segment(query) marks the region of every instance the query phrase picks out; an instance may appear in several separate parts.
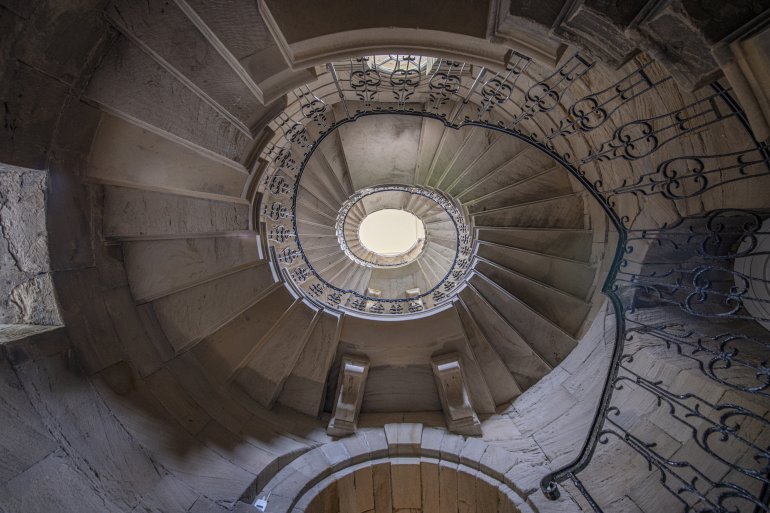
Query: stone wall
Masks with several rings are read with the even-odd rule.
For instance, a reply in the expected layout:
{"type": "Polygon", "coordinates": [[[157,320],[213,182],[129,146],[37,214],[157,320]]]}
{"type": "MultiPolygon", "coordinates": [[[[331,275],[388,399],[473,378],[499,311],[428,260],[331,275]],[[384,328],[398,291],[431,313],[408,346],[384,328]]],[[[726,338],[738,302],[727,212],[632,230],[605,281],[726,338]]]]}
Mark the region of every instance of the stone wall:
{"type": "Polygon", "coordinates": [[[8,340],[61,324],[61,319],[50,272],[46,224],[46,203],[47,177],[45,172],[21,168],[0,164],[0,273],[0,341],[8,340]]]}

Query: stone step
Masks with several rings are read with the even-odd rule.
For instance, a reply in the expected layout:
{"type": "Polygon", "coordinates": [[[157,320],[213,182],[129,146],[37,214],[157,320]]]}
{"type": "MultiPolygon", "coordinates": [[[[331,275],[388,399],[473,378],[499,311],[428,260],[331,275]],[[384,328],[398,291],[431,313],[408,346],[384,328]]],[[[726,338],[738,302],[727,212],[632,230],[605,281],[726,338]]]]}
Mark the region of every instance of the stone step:
{"type": "Polygon", "coordinates": [[[494,165],[489,160],[499,148],[501,144],[505,145],[515,144],[514,139],[498,133],[491,133],[485,130],[477,130],[473,133],[476,137],[471,151],[467,151],[461,156],[456,159],[452,167],[438,185],[439,189],[448,191],[463,178],[466,174],[470,172],[483,161],[490,165],[494,165]]]}
{"type": "Polygon", "coordinates": [[[444,190],[456,197],[460,196],[463,192],[469,190],[486,177],[501,172],[518,159],[523,159],[535,154],[536,150],[522,140],[512,137],[505,137],[500,139],[500,143],[492,145],[465,169],[459,171],[457,175],[447,180],[448,184],[444,190]]]}
{"type": "Polygon", "coordinates": [[[584,262],[567,259],[532,251],[518,249],[481,241],[476,254],[488,260],[550,286],[566,292],[578,298],[587,299],[592,291],[596,271],[596,267],[584,262]]]}
{"type": "Polygon", "coordinates": [[[365,210],[361,207],[359,207],[360,203],[357,204],[349,210],[346,217],[347,221],[355,226],[359,226],[362,220],[366,217],[365,210]]]}
{"type": "Polygon", "coordinates": [[[343,263],[350,261],[346,255],[339,249],[338,249],[332,253],[324,252],[314,253],[308,256],[308,260],[322,277],[328,281],[332,274],[334,272],[340,268],[343,263]]]}
{"type": "Polygon", "coordinates": [[[298,199],[296,203],[296,210],[295,208],[296,218],[310,221],[314,223],[321,224],[325,226],[333,227],[336,221],[335,217],[323,211],[326,209],[319,210],[303,202],[298,199]]]}
{"type": "Polygon", "coordinates": [[[329,203],[326,199],[319,197],[317,193],[310,188],[306,187],[304,181],[302,181],[298,189],[297,200],[319,212],[324,213],[328,218],[336,219],[338,211],[334,204],[329,203]]]}
{"type": "MultiPolygon", "coordinates": [[[[253,142],[250,136],[228,118],[196,94],[181,81],[125,37],[121,37],[114,45],[89,83],[85,95],[109,112],[137,122],[143,127],[152,127],[170,134],[193,147],[199,147],[231,160],[248,166],[253,142]]],[[[266,117],[271,117],[277,112],[265,111],[266,117]]]]}
{"type": "Polygon", "coordinates": [[[388,191],[380,193],[373,194],[363,197],[360,202],[366,211],[372,213],[383,209],[384,208],[400,208],[400,206],[406,204],[410,198],[410,194],[406,192],[396,191],[388,191]]]}
{"type": "Polygon", "coordinates": [[[256,345],[277,323],[295,301],[283,285],[279,284],[265,295],[257,298],[228,322],[206,337],[190,351],[206,369],[208,379],[217,386],[223,385],[249,360],[252,353],[257,349],[256,345]]]}
{"type": "Polygon", "coordinates": [[[242,269],[249,266],[263,265],[267,262],[259,259],[258,236],[255,232],[246,237],[197,238],[124,242],[123,247],[123,256],[130,287],[135,300],[140,303],[150,301],[171,294],[242,269]]]}
{"type": "Polygon", "coordinates": [[[571,193],[573,190],[563,170],[556,168],[552,168],[526,178],[472,201],[466,204],[472,214],[483,211],[507,206],[513,204],[528,202],[571,193]]]}
{"type": "Polygon", "coordinates": [[[351,262],[353,266],[350,270],[345,278],[341,287],[348,290],[352,290],[361,293],[365,293],[366,285],[368,282],[368,275],[370,274],[371,268],[356,264],[351,262]]]}
{"type": "Polygon", "coordinates": [[[302,205],[307,208],[309,208],[323,215],[325,219],[332,220],[332,224],[337,218],[337,211],[335,210],[329,205],[320,199],[311,191],[300,185],[300,186],[297,190],[297,205],[302,205]]]}
{"type": "Polygon", "coordinates": [[[361,202],[359,202],[350,210],[355,213],[356,217],[359,221],[364,219],[368,214],[364,206],[361,202]]]}
{"type": "MultiPolygon", "coordinates": [[[[440,281],[446,274],[446,269],[438,262],[425,253],[424,252],[417,261],[423,273],[427,277],[428,288],[432,287],[440,281]]],[[[424,293],[427,289],[421,289],[424,293]]]]}
{"type": "MultiPolygon", "coordinates": [[[[549,366],[555,367],[569,354],[576,344],[576,340],[557,325],[541,315],[519,299],[484,275],[474,272],[469,281],[475,289],[494,309],[532,348],[549,366]]],[[[479,322],[480,327],[485,325],[479,322]]]]}
{"type": "Polygon", "coordinates": [[[115,186],[104,186],[103,234],[107,239],[122,240],[141,238],[166,238],[183,236],[190,237],[221,232],[235,232],[249,230],[249,215],[250,207],[246,204],[228,202],[115,186]]]}
{"type": "Polygon", "coordinates": [[[313,193],[316,197],[322,201],[332,210],[336,213],[347,198],[343,191],[339,190],[338,182],[333,178],[329,176],[327,171],[314,157],[308,160],[300,181],[301,185],[313,193]]]}
{"type": "Polygon", "coordinates": [[[322,411],[325,398],[326,385],[329,368],[337,351],[343,319],[323,310],[299,357],[277,398],[279,403],[314,417],[319,415],[322,411]]]}
{"type": "MultiPolygon", "coordinates": [[[[353,193],[345,160],[344,155],[335,155],[335,150],[334,145],[328,144],[322,144],[314,149],[312,160],[319,164],[335,187],[337,191],[338,197],[346,199],[353,193]]],[[[336,130],[333,135],[340,136],[336,130]]]]}
{"type": "MultiPolygon", "coordinates": [[[[464,328],[469,348],[472,352],[481,372],[480,376],[469,376],[469,381],[472,385],[477,381],[482,382],[491,398],[493,412],[497,406],[506,404],[521,394],[522,390],[497,352],[484,335],[468,309],[467,305],[460,298],[455,304],[455,309],[464,328]]],[[[479,413],[485,413],[482,408],[485,402],[477,399],[474,403],[479,413]],[[482,407],[476,406],[479,402],[482,407]]]]}
{"type": "MultiPolygon", "coordinates": [[[[335,131],[326,137],[323,144],[319,145],[316,151],[322,153],[331,170],[335,173],[347,197],[351,196],[355,191],[352,184],[351,177],[340,136],[338,131],[335,131]]],[[[329,109],[327,115],[333,118],[335,115],[334,109],[329,109]]]]}
{"type": "Polygon", "coordinates": [[[450,220],[438,222],[433,222],[425,226],[426,230],[426,235],[429,240],[438,239],[442,239],[455,240],[457,237],[457,230],[454,223],[450,220]]]}
{"type": "Polygon", "coordinates": [[[351,265],[357,265],[351,260],[350,260],[346,254],[341,251],[340,250],[338,259],[324,268],[320,269],[316,269],[323,279],[336,286],[338,286],[337,281],[344,271],[349,270],[351,265]]]}
{"type": "Polygon", "coordinates": [[[418,152],[415,161],[415,184],[420,185],[426,185],[430,167],[444,131],[444,125],[440,121],[429,118],[422,118],[420,133],[418,152]]]}
{"type": "Polygon", "coordinates": [[[222,55],[212,50],[210,42],[178,5],[160,0],[151,0],[141,4],[127,0],[116,0],[108,11],[111,20],[125,34],[140,46],[160,64],[200,96],[208,101],[250,133],[255,129],[260,129],[265,124],[260,115],[264,109],[261,101],[222,55]]]}
{"type": "MultiPolygon", "coordinates": [[[[530,150],[531,151],[523,151],[503,166],[496,168],[456,195],[456,198],[464,204],[476,199],[482,198],[489,194],[496,193],[512,185],[523,183],[527,179],[555,167],[552,159],[544,153],[530,150]]],[[[562,179],[569,185],[569,180],[565,174],[562,179]]]]}
{"type": "Polygon", "coordinates": [[[314,68],[291,70],[272,36],[255,3],[248,0],[230,0],[225,4],[203,0],[176,0],[178,4],[206,38],[214,49],[227,61],[263,104],[272,102],[297,87],[313,80],[316,76],[314,68]]]}
{"type": "MultiPolygon", "coordinates": [[[[486,299],[473,285],[461,290],[460,297],[478,331],[479,335],[484,337],[489,346],[501,360],[515,381],[520,393],[532,386],[543,376],[553,369],[533,347],[533,344],[507,322],[505,318],[486,299]]],[[[484,348],[484,341],[478,341],[479,346],[484,348]]]]}
{"type": "MultiPolygon", "coordinates": [[[[302,177],[304,182],[305,175],[313,174],[324,186],[326,190],[334,200],[334,205],[340,205],[346,201],[349,195],[345,189],[344,185],[334,171],[330,166],[323,153],[319,151],[314,151],[311,157],[307,159],[302,177]]],[[[303,149],[301,153],[306,153],[308,149],[303,149]]]]}
{"type": "Polygon", "coordinates": [[[414,194],[416,195],[409,195],[404,209],[407,210],[420,218],[422,212],[425,211],[426,206],[432,201],[423,196],[414,194]]]}
{"type": "Polygon", "coordinates": [[[318,223],[314,223],[306,220],[296,219],[296,225],[298,234],[301,240],[305,240],[306,237],[320,236],[332,238],[336,240],[336,233],[334,227],[330,225],[326,225],[318,223]]]}
{"type": "Polygon", "coordinates": [[[351,284],[350,279],[361,266],[360,266],[344,254],[345,259],[342,264],[338,267],[334,273],[329,275],[328,281],[338,287],[344,289],[348,289],[351,284]]]}
{"type": "Polygon", "coordinates": [[[455,154],[457,149],[462,147],[463,143],[474,128],[472,127],[467,127],[457,130],[448,127],[444,127],[441,137],[434,153],[426,176],[425,183],[429,185],[435,184],[442,173],[451,162],[455,154]]]}
{"type": "Polygon", "coordinates": [[[326,250],[326,254],[330,250],[339,249],[339,244],[335,235],[328,234],[328,235],[307,236],[303,236],[302,241],[301,240],[303,250],[307,253],[312,250],[326,250]]]}
{"type": "Polygon", "coordinates": [[[460,145],[453,148],[447,148],[452,157],[433,175],[430,185],[440,188],[442,182],[449,177],[453,176],[460,170],[464,169],[466,161],[475,157],[483,145],[486,138],[486,130],[473,127],[466,127],[461,129],[462,141],[460,145]]]}
{"type": "MultiPolygon", "coordinates": [[[[319,245],[321,244],[305,246],[303,243],[303,250],[308,259],[312,261],[315,267],[317,261],[324,258],[330,258],[333,254],[335,259],[339,257],[339,253],[342,251],[336,239],[333,240],[329,239],[314,239],[317,240],[326,241],[329,246],[319,245]]],[[[326,266],[332,260],[327,260],[325,264],[326,266]]]]}
{"type": "Polygon", "coordinates": [[[169,342],[177,353],[193,346],[209,334],[217,330],[264,293],[270,291],[275,285],[268,265],[243,269],[162,297],[149,303],[169,342]]]}
{"type": "Polygon", "coordinates": [[[431,267],[434,275],[438,276],[439,280],[443,278],[452,266],[454,253],[449,250],[449,249],[439,245],[431,244],[425,249],[421,258],[431,267]],[[450,252],[452,256],[445,255],[442,251],[450,252]]]}
{"type": "Polygon", "coordinates": [[[590,304],[559,289],[550,286],[490,261],[479,258],[475,267],[478,272],[488,277],[497,284],[512,294],[565,331],[573,336],[577,334],[590,309],[590,304]]]}
{"type": "Polygon", "coordinates": [[[372,268],[368,267],[361,267],[361,271],[355,284],[353,290],[361,294],[365,294],[370,285],[372,270],[372,268]]]}
{"type": "Polygon", "coordinates": [[[584,228],[583,201],[581,193],[573,193],[566,195],[509,206],[473,215],[475,226],[494,227],[502,227],[511,226],[537,228],[556,228],[579,229],[584,228]]]}
{"type": "Polygon", "coordinates": [[[441,222],[452,221],[446,211],[436,205],[434,208],[424,213],[421,218],[426,225],[431,224],[437,222],[441,222]]]}
{"type": "Polygon", "coordinates": [[[285,382],[299,358],[321,314],[298,299],[295,306],[284,316],[273,330],[256,344],[255,350],[251,352],[249,360],[237,372],[233,379],[248,395],[262,405],[269,408],[273,406],[285,382]]]}
{"type": "Polygon", "coordinates": [[[557,256],[583,262],[589,262],[591,255],[593,235],[590,230],[517,227],[502,227],[492,228],[477,226],[477,239],[491,243],[552,256],[557,256]]]}
{"type": "Polygon", "coordinates": [[[87,171],[89,179],[99,183],[217,200],[242,202],[241,195],[248,176],[247,170],[241,165],[210,152],[198,151],[165,135],[149,131],[120,117],[102,113],[100,122],[91,145],[91,150],[88,160],[87,171]]]}
{"type": "Polygon", "coordinates": [[[457,151],[441,177],[436,183],[436,187],[440,189],[447,188],[449,184],[455,182],[461,173],[474,164],[487,153],[487,150],[495,146],[499,139],[507,137],[502,134],[479,128],[472,128],[463,144],[457,151]]]}
{"type": "Polygon", "coordinates": [[[431,250],[431,253],[435,253],[438,260],[444,263],[448,266],[452,263],[455,257],[455,253],[454,248],[448,248],[442,245],[436,244],[429,242],[427,250],[431,250]]]}

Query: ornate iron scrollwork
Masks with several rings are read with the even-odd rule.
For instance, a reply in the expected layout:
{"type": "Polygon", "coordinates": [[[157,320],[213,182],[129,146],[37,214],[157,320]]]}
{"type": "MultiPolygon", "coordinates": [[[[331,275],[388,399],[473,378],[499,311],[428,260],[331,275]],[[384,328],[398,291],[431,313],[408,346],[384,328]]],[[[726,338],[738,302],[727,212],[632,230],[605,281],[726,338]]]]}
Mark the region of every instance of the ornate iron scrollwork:
{"type": "MultiPolygon", "coordinates": [[[[669,79],[653,64],[642,65],[606,89],[594,91],[587,79],[595,64],[577,54],[544,79],[523,78],[529,60],[512,61],[508,69],[498,74],[446,59],[437,61],[425,81],[410,72],[385,74],[367,57],[328,67],[345,112],[324,128],[318,140],[305,128],[320,123],[321,107],[306,94],[294,119],[273,123],[278,135],[263,158],[270,164],[262,213],[275,253],[270,256],[284,266],[284,273],[298,290],[320,306],[373,316],[418,314],[447,303],[473,267],[472,230],[460,216],[457,223],[459,251],[450,271],[436,287],[415,298],[384,299],[336,289],[323,281],[302,257],[301,241],[294,242],[295,227],[281,234],[273,230],[296,221],[285,197],[295,202],[303,167],[319,140],[342,124],[380,113],[424,116],[453,129],[471,125],[493,130],[543,150],[581,183],[607,214],[617,232],[620,250],[611,264],[604,287],[615,314],[616,332],[608,374],[585,444],[576,460],[543,479],[542,488],[552,498],[558,495],[558,483],[572,483],[591,508],[600,512],[607,504],[592,487],[590,470],[605,448],[614,447],[641,462],[651,477],[645,483],[671,497],[676,509],[686,512],[768,511],[770,454],[757,433],[770,433],[765,411],[751,405],[766,405],[770,392],[770,340],[760,324],[770,317],[749,311],[750,303],[767,304],[768,300],[756,294],[757,285],[767,285],[767,277],[735,265],[768,252],[761,242],[769,235],[762,228],[770,213],[755,209],[714,209],[716,194],[747,181],[763,188],[770,173],[770,151],[746,130],[744,150],[717,154],[672,154],[659,151],[719,123],[748,127],[745,116],[726,90],[714,83],[714,94],[665,113],[638,119],[626,117],[639,100],[661,92],[669,79]],[[626,423],[630,408],[621,394],[647,399],[650,410],[644,421],[678,425],[684,434],[681,453],[672,452],[655,439],[656,429],[640,430],[626,423]],[[668,210],[666,220],[643,227],[619,210],[620,199],[634,196],[643,207],[647,200],[668,210]],[[698,378],[697,387],[686,380],[653,375],[670,358],[698,378]],[[553,147],[583,136],[591,136],[590,150],[573,155],[557,153],[553,147]],[[627,162],[629,171],[623,166],[602,169],[601,180],[587,178],[593,169],[615,160],[627,162]],[[711,399],[703,391],[712,385],[737,400],[711,399]],[[585,86],[575,101],[564,102],[579,81],[585,86]],[[348,111],[348,101],[362,101],[367,108],[348,111]],[[641,354],[652,350],[659,360],[642,362],[641,354]],[[405,102],[424,102],[423,110],[406,108],[405,102]],[[729,447],[741,447],[742,459],[729,454],[729,447]],[[523,129],[535,126],[543,142],[523,129]],[[509,125],[491,120],[511,117],[509,125]],[[451,114],[439,110],[451,104],[451,114]],[[725,471],[715,476],[714,467],[725,471]]],[[[442,207],[449,206],[444,197],[435,199],[442,207]]]]}

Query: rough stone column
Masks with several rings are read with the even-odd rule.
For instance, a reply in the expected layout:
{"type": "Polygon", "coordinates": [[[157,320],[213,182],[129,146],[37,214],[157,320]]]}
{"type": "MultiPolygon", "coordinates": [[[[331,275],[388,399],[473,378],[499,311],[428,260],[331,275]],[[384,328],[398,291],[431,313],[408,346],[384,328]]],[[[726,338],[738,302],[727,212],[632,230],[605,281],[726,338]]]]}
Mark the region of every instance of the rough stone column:
{"type": "Polygon", "coordinates": [[[56,327],[62,324],[51,278],[46,225],[46,202],[47,172],[0,164],[0,232],[2,236],[0,243],[0,343],[56,327]]]}

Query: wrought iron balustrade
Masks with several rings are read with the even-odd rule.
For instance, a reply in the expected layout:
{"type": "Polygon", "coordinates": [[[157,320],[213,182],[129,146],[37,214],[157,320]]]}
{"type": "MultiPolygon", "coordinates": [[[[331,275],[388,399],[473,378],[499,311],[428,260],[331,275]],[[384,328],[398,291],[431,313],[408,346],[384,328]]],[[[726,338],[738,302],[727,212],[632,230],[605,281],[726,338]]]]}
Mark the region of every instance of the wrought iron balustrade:
{"type": "MultiPolygon", "coordinates": [[[[297,229],[290,226],[299,177],[311,150],[336,128],[365,116],[392,114],[427,117],[453,128],[476,126],[506,134],[545,152],[581,183],[610,220],[619,240],[603,289],[614,312],[615,330],[607,376],[585,444],[574,462],[543,478],[542,489],[551,499],[559,495],[558,484],[572,483],[587,508],[611,512],[621,499],[633,500],[635,492],[667,511],[752,512],[770,511],[770,393],[770,333],[770,274],[768,270],[770,201],[770,151],[753,137],[742,111],[725,88],[715,82],[710,93],[677,104],[671,79],[650,61],[642,61],[611,85],[593,77],[598,67],[587,57],[576,53],[551,73],[538,73],[528,57],[514,53],[506,69],[491,70],[439,57],[423,72],[400,78],[370,64],[371,56],[332,64],[312,87],[304,87],[273,126],[276,136],[263,156],[267,170],[261,188],[267,192],[262,214],[278,261],[284,265],[286,279],[299,288],[314,278],[311,270],[291,265],[302,258],[301,247],[291,245],[297,229]],[[626,462],[629,479],[639,490],[622,489],[623,480],[604,472],[618,461],[626,462]],[[649,100],[652,94],[671,99],[672,107],[649,100]],[[642,104],[655,114],[640,116],[637,107],[642,104]],[[614,488],[596,480],[602,476],[616,484],[614,488]]],[[[334,290],[325,304],[380,314],[408,312],[409,300],[384,301],[351,295],[347,302],[334,290]]],[[[316,282],[305,287],[311,296],[320,297],[326,290],[316,282]]]]}

